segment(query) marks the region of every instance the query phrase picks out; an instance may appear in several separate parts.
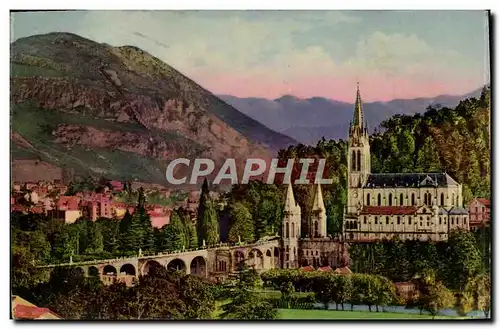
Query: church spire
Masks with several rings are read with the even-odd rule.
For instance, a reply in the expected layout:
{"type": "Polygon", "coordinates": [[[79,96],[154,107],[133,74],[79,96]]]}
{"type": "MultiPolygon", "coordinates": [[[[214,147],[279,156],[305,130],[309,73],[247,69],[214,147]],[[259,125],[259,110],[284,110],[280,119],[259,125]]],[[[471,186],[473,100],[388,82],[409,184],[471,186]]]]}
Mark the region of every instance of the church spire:
{"type": "Polygon", "coordinates": [[[295,210],[297,205],[295,200],[294,197],[292,186],[292,184],[288,184],[286,198],[284,208],[285,211],[290,212],[294,211],[295,210]]]}
{"type": "Polygon", "coordinates": [[[325,211],[325,208],[322,193],[321,185],[318,183],[316,186],[312,210],[314,211],[316,210],[320,210],[325,211]]]}
{"type": "Polygon", "coordinates": [[[351,125],[354,127],[359,126],[357,127],[363,128],[364,121],[363,112],[362,102],[360,94],[359,85],[359,81],[357,84],[357,92],[354,110],[353,124],[351,125]]]}

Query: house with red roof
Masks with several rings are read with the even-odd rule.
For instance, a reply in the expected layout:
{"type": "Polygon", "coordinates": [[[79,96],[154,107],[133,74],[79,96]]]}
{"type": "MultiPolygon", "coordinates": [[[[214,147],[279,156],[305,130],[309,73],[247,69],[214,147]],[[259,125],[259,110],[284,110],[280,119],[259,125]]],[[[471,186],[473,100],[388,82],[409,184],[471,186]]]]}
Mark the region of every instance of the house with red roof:
{"type": "Polygon", "coordinates": [[[347,267],[344,267],[338,268],[333,271],[335,274],[346,275],[352,274],[352,272],[349,268],[349,267],[345,266],[347,267]]]}
{"type": "Polygon", "coordinates": [[[470,220],[469,225],[472,230],[476,230],[478,228],[482,226],[489,226],[490,222],[490,200],[483,198],[475,198],[470,202],[468,206],[469,216],[470,220]]]}
{"type": "Polygon", "coordinates": [[[334,270],[329,266],[324,266],[319,268],[318,267],[318,271],[323,272],[331,272],[334,270]]]}
{"type": "Polygon", "coordinates": [[[109,183],[114,191],[123,191],[124,187],[123,183],[122,182],[113,180],[114,181],[110,181],[109,183]]]}
{"type": "Polygon", "coordinates": [[[61,317],[49,309],[47,308],[38,307],[31,303],[18,296],[13,295],[12,298],[12,308],[11,315],[13,319],[18,320],[53,320],[62,319],[61,317]]]}
{"type": "Polygon", "coordinates": [[[57,201],[57,210],[54,214],[59,218],[63,218],[66,223],[74,223],[78,218],[82,217],[81,202],[81,198],[76,196],[61,196],[57,201]]]}
{"type": "Polygon", "coordinates": [[[311,266],[310,265],[302,267],[298,270],[305,272],[310,272],[314,271],[314,268],[311,266]]]}

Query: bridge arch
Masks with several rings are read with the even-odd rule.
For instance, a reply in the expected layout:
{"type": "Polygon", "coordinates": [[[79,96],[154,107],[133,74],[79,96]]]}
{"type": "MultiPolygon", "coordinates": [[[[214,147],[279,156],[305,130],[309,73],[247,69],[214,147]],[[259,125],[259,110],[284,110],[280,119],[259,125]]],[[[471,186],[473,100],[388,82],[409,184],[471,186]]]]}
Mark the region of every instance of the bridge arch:
{"type": "Polygon", "coordinates": [[[263,269],[264,267],[264,257],[262,252],[258,249],[254,248],[255,249],[251,249],[248,255],[248,264],[250,267],[254,267],[256,269],[263,269]]]}
{"type": "Polygon", "coordinates": [[[273,258],[271,249],[267,249],[269,250],[265,251],[264,264],[264,268],[266,269],[270,269],[274,267],[273,264],[273,258]]]}
{"type": "Polygon", "coordinates": [[[120,269],[120,274],[123,273],[124,273],[127,275],[131,275],[135,276],[136,274],[136,267],[129,263],[126,264],[122,265],[120,269]]]}
{"type": "Polygon", "coordinates": [[[237,249],[239,250],[235,250],[233,260],[234,258],[234,270],[237,270],[244,264],[245,260],[245,255],[243,250],[241,250],[237,249]]]}
{"type": "Polygon", "coordinates": [[[112,265],[105,265],[103,269],[103,275],[107,275],[116,276],[117,274],[117,269],[112,265]]]}
{"type": "Polygon", "coordinates": [[[84,277],[86,274],[86,270],[84,268],[80,267],[75,267],[70,270],[70,271],[73,276],[77,276],[84,277]]]}
{"type": "Polygon", "coordinates": [[[88,269],[88,276],[94,277],[99,276],[99,271],[97,267],[95,266],[90,266],[88,269]]]}
{"type": "Polygon", "coordinates": [[[176,258],[172,260],[167,264],[167,270],[170,271],[183,271],[185,274],[186,272],[186,266],[185,262],[181,259],[180,258],[176,258]]]}
{"type": "Polygon", "coordinates": [[[281,268],[281,251],[278,247],[274,247],[274,257],[275,267],[277,268],[281,268]]]}
{"type": "Polygon", "coordinates": [[[148,275],[151,270],[158,267],[159,268],[163,267],[162,266],[160,263],[154,260],[149,260],[143,265],[142,270],[142,275],[148,275]]]}
{"type": "Polygon", "coordinates": [[[207,262],[205,258],[201,256],[196,256],[198,257],[193,258],[190,264],[190,274],[200,276],[206,277],[207,275],[207,262]]]}

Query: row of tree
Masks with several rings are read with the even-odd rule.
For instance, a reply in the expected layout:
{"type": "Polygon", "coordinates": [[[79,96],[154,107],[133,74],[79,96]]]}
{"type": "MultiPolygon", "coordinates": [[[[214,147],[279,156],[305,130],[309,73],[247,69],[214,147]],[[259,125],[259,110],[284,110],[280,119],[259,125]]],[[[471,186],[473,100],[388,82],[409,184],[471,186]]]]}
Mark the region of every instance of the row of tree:
{"type": "Polygon", "coordinates": [[[372,243],[366,243],[352,244],[349,251],[351,267],[355,272],[377,274],[386,276],[394,281],[407,281],[418,275],[423,275],[432,273],[450,289],[464,289],[469,279],[489,269],[484,269],[480,250],[472,233],[460,230],[456,230],[450,233],[448,240],[439,242],[411,240],[402,241],[397,238],[387,241],[372,243]]]}
{"type": "Polygon", "coordinates": [[[393,282],[383,276],[375,274],[362,274],[340,275],[324,272],[304,272],[299,270],[281,269],[267,271],[261,275],[265,285],[280,289],[284,300],[290,299],[294,291],[307,291],[314,292],[316,301],[321,302],[327,310],[330,304],[335,303],[337,310],[339,306],[344,310],[344,304],[350,304],[351,311],[355,305],[366,305],[371,312],[373,305],[378,313],[380,307],[392,305],[405,305],[410,308],[418,308],[421,312],[425,310],[434,316],[438,314],[440,310],[455,307],[458,314],[464,316],[472,310],[482,310],[487,317],[490,309],[491,289],[490,277],[486,275],[479,275],[470,279],[463,290],[455,294],[431,274],[415,278],[410,281],[414,286],[414,290],[407,296],[397,290],[393,282]]]}

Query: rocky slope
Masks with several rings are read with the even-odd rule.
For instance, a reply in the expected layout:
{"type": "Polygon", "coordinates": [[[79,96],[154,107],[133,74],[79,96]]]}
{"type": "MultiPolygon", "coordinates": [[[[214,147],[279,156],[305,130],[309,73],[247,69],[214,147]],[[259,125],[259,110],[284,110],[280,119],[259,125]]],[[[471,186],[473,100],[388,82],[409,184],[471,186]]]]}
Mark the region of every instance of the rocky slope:
{"type": "Polygon", "coordinates": [[[13,159],[35,157],[62,167],[72,167],[82,174],[96,174],[117,179],[129,179],[165,183],[165,167],[170,160],[181,157],[201,157],[212,158],[219,166],[227,158],[235,158],[240,165],[249,157],[269,158],[276,150],[296,142],[292,139],[273,131],[236,110],[172,68],[146,52],[131,46],[117,47],[101,44],[69,33],[51,33],[20,39],[11,44],[11,107],[13,132],[33,147],[29,148],[17,138],[13,139],[13,159]]]}

